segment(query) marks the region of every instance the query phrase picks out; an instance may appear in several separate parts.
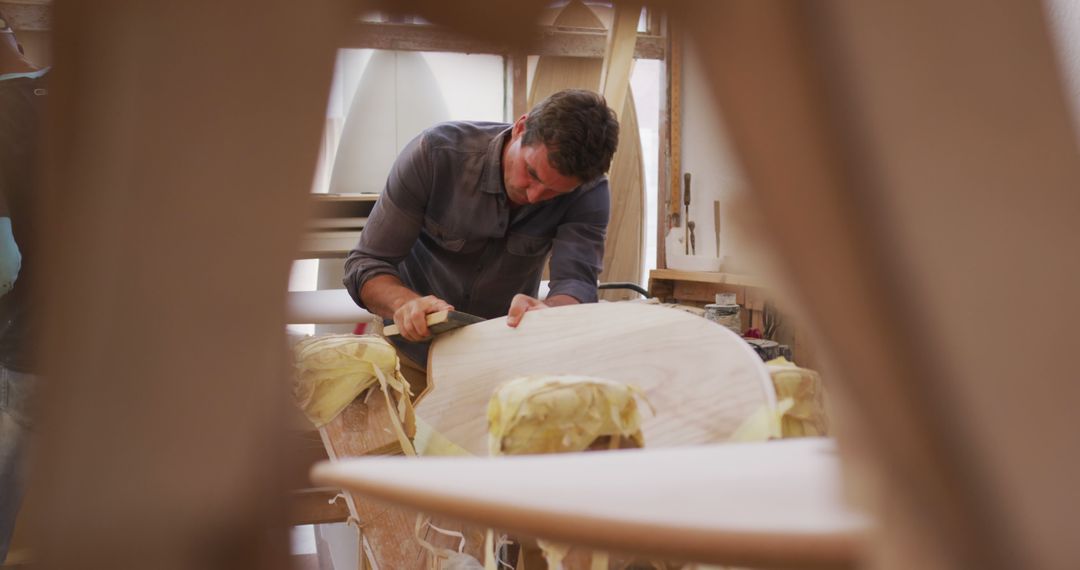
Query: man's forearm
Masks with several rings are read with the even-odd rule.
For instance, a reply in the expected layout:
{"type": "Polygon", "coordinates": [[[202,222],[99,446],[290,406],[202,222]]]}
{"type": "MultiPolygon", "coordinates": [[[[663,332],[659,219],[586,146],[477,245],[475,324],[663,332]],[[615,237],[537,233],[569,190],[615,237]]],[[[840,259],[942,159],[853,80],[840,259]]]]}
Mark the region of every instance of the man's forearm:
{"type": "Polygon", "coordinates": [[[392,319],[396,310],[408,302],[421,296],[406,286],[396,277],[388,274],[380,274],[368,280],[364,285],[360,293],[361,298],[370,311],[386,319],[392,319]]]}

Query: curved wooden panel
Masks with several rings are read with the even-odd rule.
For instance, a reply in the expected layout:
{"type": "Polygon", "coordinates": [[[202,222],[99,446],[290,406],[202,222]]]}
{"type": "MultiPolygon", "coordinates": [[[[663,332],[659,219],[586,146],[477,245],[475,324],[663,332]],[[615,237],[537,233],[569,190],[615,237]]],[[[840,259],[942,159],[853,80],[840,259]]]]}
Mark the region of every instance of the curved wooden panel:
{"type": "Polygon", "coordinates": [[[311,478],[321,484],[339,486],[375,499],[523,534],[595,547],[688,560],[758,567],[849,567],[855,564],[859,543],[870,525],[866,517],[843,504],[839,464],[832,441],[807,437],[798,440],[657,450],[642,450],[485,458],[368,458],[316,465],[311,478]]]}
{"type": "Polygon", "coordinates": [[[749,346],[735,334],[721,326],[691,314],[658,306],[624,302],[563,306],[528,313],[516,330],[507,326],[505,317],[471,325],[436,337],[429,356],[429,388],[416,406],[416,415],[431,428],[471,454],[487,455],[486,407],[495,385],[518,376],[533,374],[575,374],[590,375],[639,386],[657,413],[643,410],[643,431],[647,448],[725,442],[751,412],[774,403],[775,397],[766,368],[749,346]]]}

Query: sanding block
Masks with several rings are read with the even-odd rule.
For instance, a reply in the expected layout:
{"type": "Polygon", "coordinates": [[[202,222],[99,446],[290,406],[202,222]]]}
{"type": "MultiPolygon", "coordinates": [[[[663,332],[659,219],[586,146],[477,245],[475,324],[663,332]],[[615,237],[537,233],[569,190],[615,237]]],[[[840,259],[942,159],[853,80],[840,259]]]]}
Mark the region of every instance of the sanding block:
{"type": "MultiPolygon", "coordinates": [[[[457,311],[449,311],[445,310],[428,314],[426,320],[427,325],[432,335],[436,335],[468,325],[478,323],[486,320],[474,315],[457,311]]],[[[396,325],[392,324],[384,327],[383,334],[388,337],[401,334],[396,325]]]]}

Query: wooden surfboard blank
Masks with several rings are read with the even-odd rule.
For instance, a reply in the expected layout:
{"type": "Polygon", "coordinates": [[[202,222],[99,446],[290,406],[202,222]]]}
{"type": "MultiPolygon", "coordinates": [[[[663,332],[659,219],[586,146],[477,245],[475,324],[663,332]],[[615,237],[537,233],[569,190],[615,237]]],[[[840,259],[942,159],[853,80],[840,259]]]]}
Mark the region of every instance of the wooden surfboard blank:
{"type": "Polygon", "coordinates": [[[743,340],[726,328],[691,314],[653,305],[624,302],[564,306],[526,313],[518,329],[507,327],[505,316],[442,334],[433,341],[429,363],[429,388],[416,405],[417,417],[455,444],[475,455],[487,455],[487,404],[496,385],[515,377],[533,374],[575,374],[590,375],[639,386],[656,411],[655,415],[642,405],[643,429],[646,448],[724,442],[751,413],[775,402],[775,394],[763,363],[743,340]]]}
{"type": "MultiPolygon", "coordinates": [[[[619,110],[620,128],[619,145],[608,174],[611,190],[611,212],[600,281],[605,282],[641,282],[644,245],[644,180],[641,145],[633,95],[628,87],[623,109],[619,110]]],[[[596,91],[599,87],[603,61],[599,59],[552,56],[542,56],[538,59],[530,90],[529,107],[556,91],[569,88],[578,88],[596,91]]],[[[604,24],[591,9],[580,2],[574,1],[567,5],[555,18],[554,25],[571,28],[604,29],[604,24]]],[[[601,293],[601,298],[612,300],[630,298],[626,292],[606,291],[601,293]]]]}
{"type": "Polygon", "coordinates": [[[759,567],[849,567],[855,563],[859,542],[871,525],[867,517],[845,505],[841,490],[840,467],[832,440],[805,437],[799,440],[662,449],[483,458],[374,458],[317,464],[311,478],[319,484],[339,486],[375,499],[532,536],[631,553],[657,555],[687,560],[759,567]]]}

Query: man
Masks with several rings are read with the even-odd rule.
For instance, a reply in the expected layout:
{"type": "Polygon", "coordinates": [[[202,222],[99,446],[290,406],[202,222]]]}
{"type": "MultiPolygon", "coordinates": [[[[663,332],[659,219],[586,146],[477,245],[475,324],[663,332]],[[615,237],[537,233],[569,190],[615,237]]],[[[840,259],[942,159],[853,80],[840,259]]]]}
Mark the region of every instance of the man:
{"type": "Polygon", "coordinates": [[[455,309],[487,318],[508,315],[508,324],[516,327],[527,310],[597,301],[597,276],[602,266],[604,239],[609,216],[610,194],[606,175],[618,142],[618,119],[600,95],[584,90],[564,90],[550,96],[512,124],[447,122],[430,128],[408,144],[397,159],[357,245],[346,260],[344,284],[357,304],[396,323],[407,341],[420,341],[429,336],[425,315],[442,310],[455,309]],[[544,301],[537,299],[540,278],[549,250],[551,254],[550,293],[544,301]]]}
{"type": "Polygon", "coordinates": [[[23,491],[24,449],[30,425],[29,400],[35,381],[31,356],[28,302],[34,252],[31,209],[34,186],[40,110],[47,92],[43,76],[47,70],[40,70],[24,58],[22,50],[6,20],[0,14],[0,563],[5,559],[23,491]]]}

